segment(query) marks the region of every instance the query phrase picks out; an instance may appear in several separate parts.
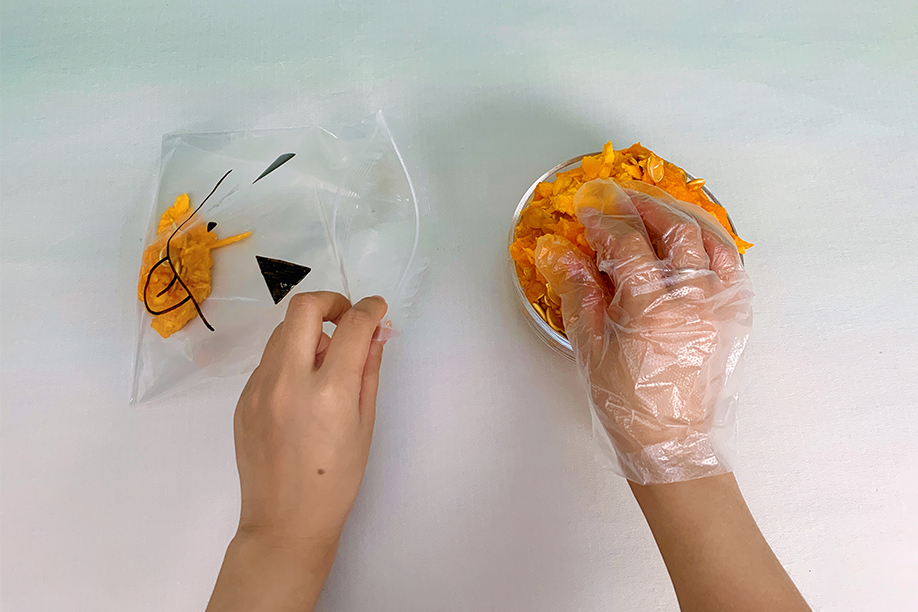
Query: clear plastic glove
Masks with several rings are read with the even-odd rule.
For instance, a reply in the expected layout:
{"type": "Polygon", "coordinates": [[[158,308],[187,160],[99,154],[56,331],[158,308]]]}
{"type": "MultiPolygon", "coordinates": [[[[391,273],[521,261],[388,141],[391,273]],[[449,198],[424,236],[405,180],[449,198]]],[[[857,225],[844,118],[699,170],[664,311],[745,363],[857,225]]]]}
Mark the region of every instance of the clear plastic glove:
{"type": "Polygon", "coordinates": [[[539,239],[535,257],[538,268],[561,299],[563,319],[582,376],[590,389],[594,434],[602,460],[622,475],[638,484],[662,484],[731,472],[737,385],[741,360],[751,327],[752,288],[733,242],[712,215],[692,204],[677,201],[661,190],[637,181],[618,185],[610,180],[594,180],[583,185],[575,196],[576,215],[586,228],[585,238],[597,253],[595,263],[564,238],[548,234],[539,239]]]}

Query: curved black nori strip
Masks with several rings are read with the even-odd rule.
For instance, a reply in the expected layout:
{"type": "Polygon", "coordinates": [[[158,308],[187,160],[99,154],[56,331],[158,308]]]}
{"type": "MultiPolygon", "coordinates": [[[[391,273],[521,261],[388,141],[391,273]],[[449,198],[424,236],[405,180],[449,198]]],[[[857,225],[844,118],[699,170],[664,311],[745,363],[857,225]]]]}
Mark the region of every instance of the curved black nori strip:
{"type": "Polygon", "coordinates": [[[167,240],[166,247],[166,255],[153,266],[148,273],[143,294],[145,309],[154,316],[170,312],[178,308],[190,300],[194,306],[201,320],[210,331],[215,331],[204,316],[199,304],[195,299],[185,283],[179,275],[171,259],[171,241],[178,232],[204,205],[219,187],[219,186],[232,171],[230,168],[220,179],[209,194],[201,203],[173,232],[167,240]],[[158,298],[171,288],[177,280],[186,292],[187,297],[176,304],[162,311],[154,311],[150,308],[147,298],[147,293],[153,272],[163,263],[168,263],[173,273],[173,278],[164,290],[157,295],[158,298]]]}
{"type": "MultiPolygon", "coordinates": [[[[153,271],[164,263],[168,262],[171,269],[171,262],[166,257],[160,260],[153,266],[148,274],[144,290],[144,302],[148,312],[154,315],[164,314],[176,309],[185,303],[192,299],[190,294],[184,299],[178,303],[161,311],[153,311],[149,306],[146,300],[146,296],[153,271]]],[[[171,281],[169,287],[173,284],[177,276],[173,267],[173,280],[171,281]]],[[[156,296],[158,297],[163,293],[162,292],[156,296]]]]}
{"type": "MultiPolygon", "coordinates": [[[[158,293],[156,297],[159,297],[165,294],[174,284],[177,278],[177,275],[173,268],[173,277],[164,289],[159,293],[158,293]]],[[[167,259],[162,259],[161,261],[167,261],[167,259]]],[[[171,260],[170,262],[170,269],[171,267],[171,260]]],[[[155,269],[155,264],[154,267],[155,269]]]]}

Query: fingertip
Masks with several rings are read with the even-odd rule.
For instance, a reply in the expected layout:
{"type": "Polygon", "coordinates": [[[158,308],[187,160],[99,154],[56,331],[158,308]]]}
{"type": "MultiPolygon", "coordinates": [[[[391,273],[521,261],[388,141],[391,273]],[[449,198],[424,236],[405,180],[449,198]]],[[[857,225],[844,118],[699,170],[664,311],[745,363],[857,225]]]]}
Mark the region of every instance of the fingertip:
{"type": "Polygon", "coordinates": [[[345,377],[359,376],[363,369],[373,344],[380,345],[372,340],[378,329],[380,322],[387,312],[388,306],[384,299],[378,296],[370,296],[359,301],[349,310],[343,314],[332,337],[324,367],[345,377]]]}
{"type": "Polygon", "coordinates": [[[368,381],[375,383],[375,379],[378,377],[385,345],[385,341],[371,341],[367,350],[366,360],[364,365],[363,378],[363,385],[368,381]]]}
{"type": "Polygon", "coordinates": [[[371,341],[368,351],[367,366],[370,370],[374,370],[378,372],[382,356],[385,346],[387,340],[371,341]]]}
{"type": "Polygon", "coordinates": [[[553,234],[544,234],[537,239],[534,253],[536,266],[540,269],[545,266],[547,272],[551,273],[552,265],[561,253],[566,252],[569,248],[570,242],[564,238],[553,234]]]}
{"type": "Polygon", "coordinates": [[[361,420],[369,423],[371,427],[375,420],[376,402],[378,391],[380,371],[385,341],[371,341],[368,349],[361,380],[361,385],[358,408],[361,420]]]}
{"type": "Polygon", "coordinates": [[[394,329],[386,325],[381,325],[376,328],[373,335],[372,340],[380,343],[383,345],[397,335],[394,329]]]}
{"type": "Polygon", "coordinates": [[[313,318],[319,317],[323,320],[332,320],[351,307],[350,299],[339,293],[327,291],[317,291],[298,293],[292,296],[288,303],[285,318],[287,320],[304,317],[313,318]]]}
{"type": "Polygon", "coordinates": [[[540,237],[537,241],[535,252],[535,261],[537,269],[541,273],[556,292],[562,292],[572,280],[582,278],[583,271],[588,267],[590,260],[575,245],[565,238],[551,234],[547,234],[540,237]]]}
{"type": "Polygon", "coordinates": [[[378,315],[377,321],[382,319],[388,310],[388,303],[382,296],[374,295],[362,299],[355,304],[354,304],[353,308],[358,308],[372,314],[375,319],[378,315]]]}
{"type": "Polygon", "coordinates": [[[620,204],[623,198],[628,199],[620,186],[610,179],[595,179],[585,183],[579,188],[574,197],[573,204],[575,215],[579,217],[582,213],[588,215],[595,214],[612,215],[621,214],[622,210],[620,204]]]}

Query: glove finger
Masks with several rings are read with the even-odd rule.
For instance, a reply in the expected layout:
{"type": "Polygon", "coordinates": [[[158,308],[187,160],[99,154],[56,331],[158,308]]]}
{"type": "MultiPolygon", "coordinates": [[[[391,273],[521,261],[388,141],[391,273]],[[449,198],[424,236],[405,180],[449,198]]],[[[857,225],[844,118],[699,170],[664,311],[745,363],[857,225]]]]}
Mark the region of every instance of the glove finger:
{"type": "Polygon", "coordinates": [[[745,274],[734,240],[720,231],[719,225],[715,227],[700,220],[704,245],[710,261],[709,267],[718,277],[728,287],[739,281],[741,276],[745,274]]]}
{"type": "Polygon", "coordinates": [[[660,265],[640,215],[628,195],[614,181],[598,179],[584,183],[574,197],[574,208],[578,218],[586,229],[585,234],[586,240],[597,253],[597,264],[600,270],[610,275],[617,289],[632,289],[648,283],[658,283],[662,277],[660,265]]]}
{"type": "Polygon", "coordinates": [[[561,308],[567,335],[581,364],[589,363],[597,344],[602,347],[606,300],[599,277],[599,272],[592,260],[566,239],[555,235],[545,235],[539,238],[535,251],[535,262],[538,269],[561,299],[561,308]]]}
{"type": "Polygon", "coordinates": [[[648,194],[626,190],[642,219],[651,241],[655,244],[660,258],[666,261],[676,270],[686,269],[701,270],[708,269],[709,259],[703,243],[701,228],[694,217],[655,198],[648,194]]]}
{"type": "Polygon", "coordinates": [[[640,192],[661,201],[672,209],[678,210],[692,217],[700,228],[702,242],[708,261],[707,267],[715,273],[725,285],[729,286],[738,281],[744,273],[742,263],[734,240],[712,214],[695,204],[677,200],[658,187],[638,181],[629,181],[622,184],[626,191],[640,192]]]}

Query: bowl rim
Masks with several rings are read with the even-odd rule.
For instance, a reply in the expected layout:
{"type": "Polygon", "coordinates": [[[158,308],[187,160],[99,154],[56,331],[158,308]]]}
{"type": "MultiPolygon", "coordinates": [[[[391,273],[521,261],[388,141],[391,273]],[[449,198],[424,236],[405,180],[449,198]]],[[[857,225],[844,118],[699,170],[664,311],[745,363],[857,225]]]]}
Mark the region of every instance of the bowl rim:
{"type": "MultiPolygon", "coordinates": [[[[509,255],[509,248],[515,240],[515,230],[519,223],[522,211],[530,201],[537,186],[551,176],[571,165],[581,161],[584,157],[599,155],[600,151],[576,156],[551,168],[534,181],[522,196],[513,214],[508,241],[508,257],[513,284],[522,307],[529,317],[530,323],[534,325],[536,330],[551,347],[570,359],[574,359],[572,346],[566,335],[556,331],[541,317],[527,298],[522,288],[516,269],[516,263],[509,255]]],[[[736,234],[736,229],[732,219],[726,209],[704,184],[701,188],[712,201],[725,210],[732,232],[736,234]]],[[[683,169],[688,179],[692,181],[695,177],[683,169]]],[[[744,265],[744,256],[740,254],[741,261],[744,265]]]]}

